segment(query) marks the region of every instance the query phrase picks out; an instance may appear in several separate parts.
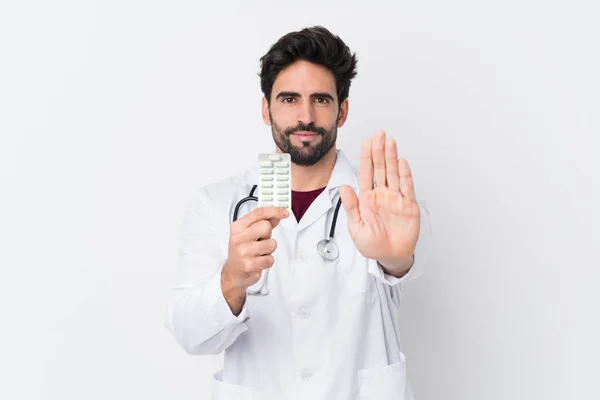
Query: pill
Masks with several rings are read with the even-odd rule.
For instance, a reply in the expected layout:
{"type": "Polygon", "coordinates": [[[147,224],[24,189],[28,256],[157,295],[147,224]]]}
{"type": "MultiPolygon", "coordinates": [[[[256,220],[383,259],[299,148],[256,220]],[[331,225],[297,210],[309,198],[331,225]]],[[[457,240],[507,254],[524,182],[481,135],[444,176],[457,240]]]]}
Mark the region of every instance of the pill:
{"type": "Polygon", "coordinates": [[[288,153],[263,153],[258,156],[259,173],[258,192],[258,206],[271,206],[273,205],[290,210],[291,208],[291,155],[288,153]]]}

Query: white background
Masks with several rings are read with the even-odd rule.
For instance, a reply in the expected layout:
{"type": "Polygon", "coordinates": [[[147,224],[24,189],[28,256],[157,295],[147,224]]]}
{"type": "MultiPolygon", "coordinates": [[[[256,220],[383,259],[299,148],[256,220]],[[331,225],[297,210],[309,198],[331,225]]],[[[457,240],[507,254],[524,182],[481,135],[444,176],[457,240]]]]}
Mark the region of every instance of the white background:
{"type": "Polygon", "coordinates": [[[255,161],[257,152],[273,149],[270,131],[260,119],[259,57],[285,32],[320,23],[341,36],[359,57],[359,73],[350,90],[350,117],[339,133],[339,146],[357,163],[360,142],[381,128],[397,139],[400,152],[412,165],[418,197],[429,204],[435,241],[427,273],[407,287],[402,312],[402,336],[417,400],[599,399],[600,319],[599,148],[600,72],[600,3],[593,1],[400,2],[358,7],[347,1],[328,6],[303,2],[292,8],[279,2],[227,2],[227,7],[193,1],[78,1],[5,1],[0,7],[0,288],[2,320],[0,399],[209,399],[211,374],[220,366],[221,356],[191,357],[179,349],[163,324],[166,298],[176,265],[176,241],[188,196],[197,187],[238,173],[255,161]]]}

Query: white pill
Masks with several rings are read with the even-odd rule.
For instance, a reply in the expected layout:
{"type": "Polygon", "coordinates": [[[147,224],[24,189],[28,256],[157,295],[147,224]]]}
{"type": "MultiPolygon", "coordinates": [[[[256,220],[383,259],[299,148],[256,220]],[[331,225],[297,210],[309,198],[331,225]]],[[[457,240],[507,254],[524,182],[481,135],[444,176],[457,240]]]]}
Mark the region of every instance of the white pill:
{"type": "Polygon", "coordinates": [[[287,153],[261,153],[258,158],[259,174],[258,188],[256,196],[258,199],[258,206],[270,206],[275,205],[290,210],[292,209],[291,184],[291,155],[287,153]]]}

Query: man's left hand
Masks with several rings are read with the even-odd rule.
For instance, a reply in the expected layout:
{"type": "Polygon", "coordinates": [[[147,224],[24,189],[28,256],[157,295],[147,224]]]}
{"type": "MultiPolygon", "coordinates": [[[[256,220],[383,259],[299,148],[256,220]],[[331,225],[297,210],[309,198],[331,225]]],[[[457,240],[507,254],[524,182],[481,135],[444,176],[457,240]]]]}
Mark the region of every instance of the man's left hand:
{"type": "Polygon", "coordinates": [[[375,133],[372,139],[366,139],[361,147],[359,173],[359,193],[358,198],[352,188],[346,185],[340,188],[341,199],[348,216],[350,234],[357,248],[363,256],[377,260],[384,268],[388,267],[391,271],[406,271],[412,264],[413,256],[420,230],[420,209],[416,201],[412,175],[408,162],[404,159],[398,159],[396,142],[392,139],[386,139],[386,133],[380,130],[375,133]]]}

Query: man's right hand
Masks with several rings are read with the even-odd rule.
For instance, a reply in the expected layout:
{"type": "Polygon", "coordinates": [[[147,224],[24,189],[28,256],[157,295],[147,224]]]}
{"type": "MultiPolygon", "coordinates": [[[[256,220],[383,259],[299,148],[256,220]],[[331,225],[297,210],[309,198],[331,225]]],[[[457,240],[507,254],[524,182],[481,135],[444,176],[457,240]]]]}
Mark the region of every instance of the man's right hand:
{"type": "Polygon", "coordinates": [[[280,220],[289,216],[289,211],[279,207],[258,207],[230,225],[230,233],[228,257],[221,273],[221,285],[224,296],[234,314],[238,315],[241,311],[247,288],[259,281],[263,270],[272,267],[274,260],[273,253],[277,246],[276,241],[271,238],[272,230],[279,224],[280,220]]]}

